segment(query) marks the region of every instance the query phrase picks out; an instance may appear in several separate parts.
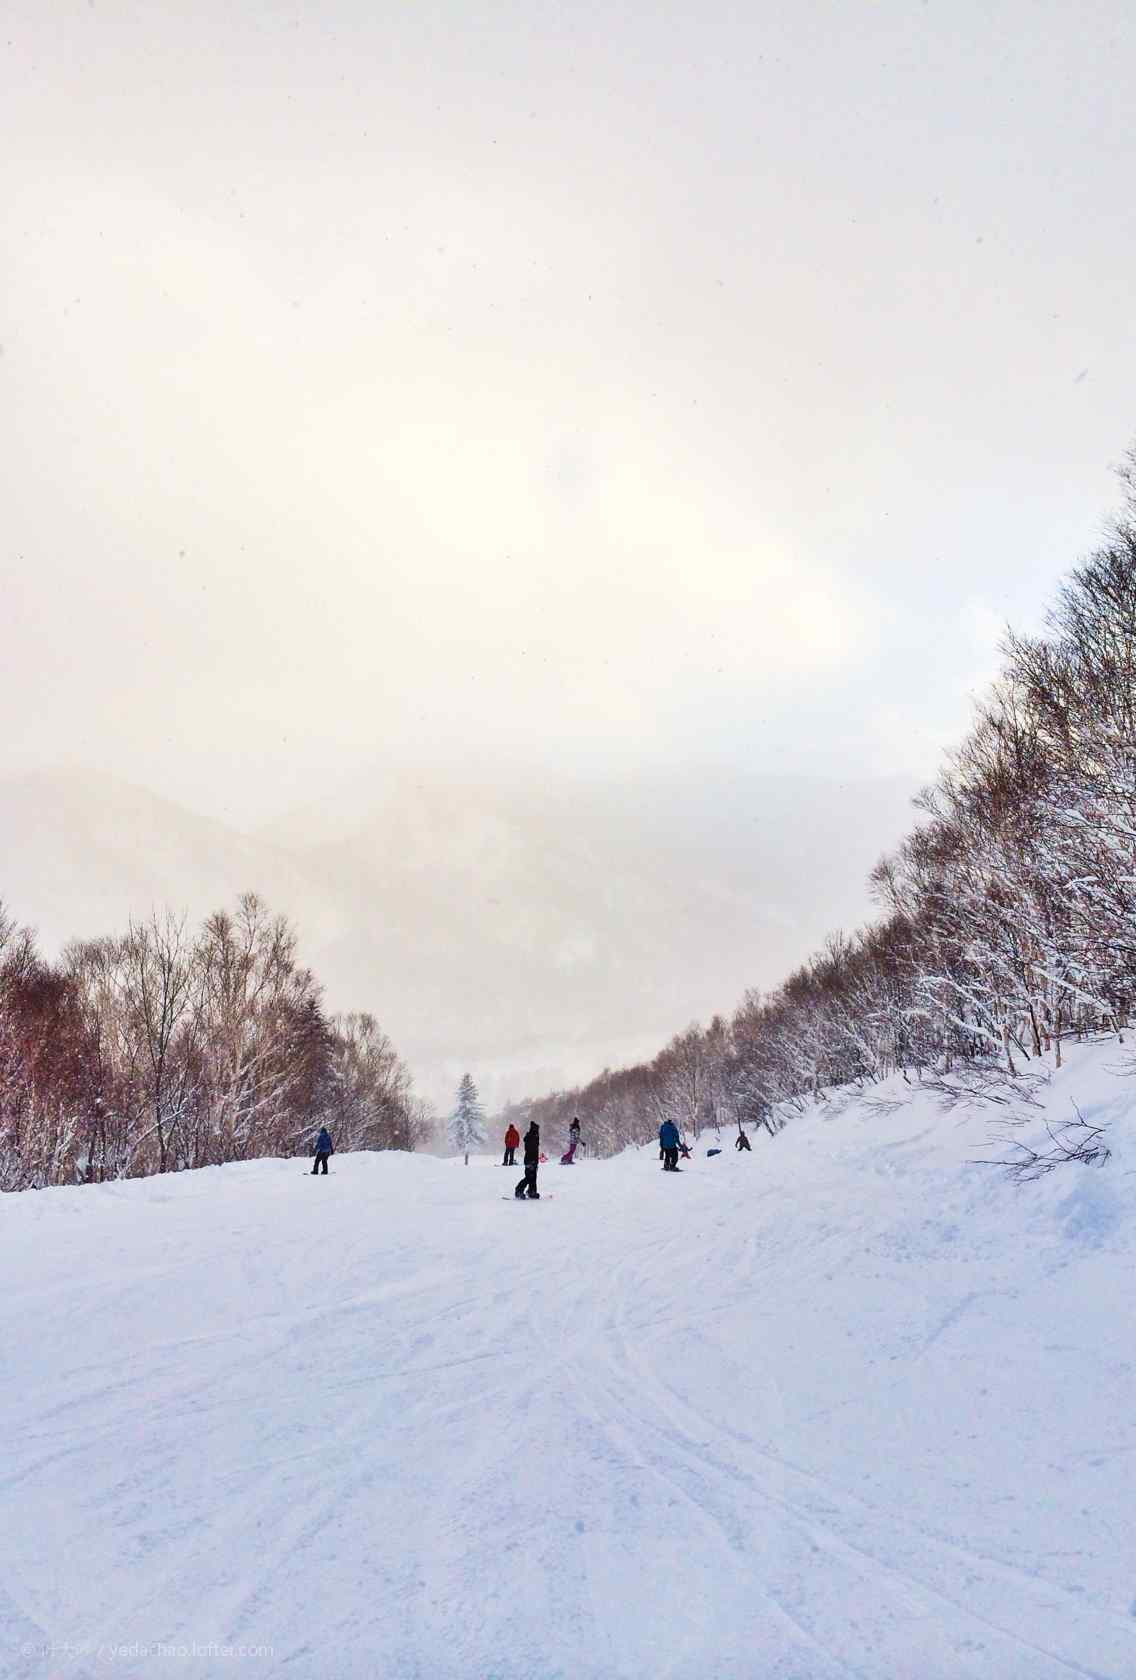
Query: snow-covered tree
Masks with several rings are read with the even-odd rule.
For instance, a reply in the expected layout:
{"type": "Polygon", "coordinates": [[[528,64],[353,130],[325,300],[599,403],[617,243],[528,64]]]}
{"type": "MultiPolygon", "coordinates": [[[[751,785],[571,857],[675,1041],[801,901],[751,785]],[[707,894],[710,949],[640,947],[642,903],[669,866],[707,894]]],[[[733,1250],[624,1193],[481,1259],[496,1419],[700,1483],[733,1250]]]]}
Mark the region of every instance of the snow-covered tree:
{"type": "Polygon", "coordinates": [[[462,1078],[457,1095],[457,1105],[449,1120],[449,1136],[455,1150],[462,1152],[467,1166],[470,1149],[486,1141],[484,1117],[476,1086],[468,1071],[462,1078]]]}
{"type": "Polygon", "coordinates": [[[123,935],[71,943],[55,966],[37,954],[33,937],[0,908],[0,1192],[62,1183],[93,1182],[304,1150],[320,1125],[331,1124],[339,1149],[413,1148],[429,1134],[430,1118],[413,1094],[409,1075],[373,1016],[358,1014],[327,1018],[318,981],[297,962],[295,935],[284,917],[273,915],[255,895],[244,895],[233,914],[217,911],[194,936],[179,918],[158,912],[123,935]]]}
{"type": "MultiPolygon", "coordinates": [[[[664,1118],[694,1129],[722,1116],[775,1133],[791,1114],[897,1075],[928,1084],[952,1100],[1015,1101],[1062,1061],[1062,1038],[1110,1030],[1123,1042],[1136,1012],[1136,449],[1122,473],[1129,501],[1104,546],[1069,575],[1039,636],[1007,635],[1002,674],[982,703],[971,729],[918,799],[919,821],[870,877],[883,919],[852,934],[837,933],[771,993],[748,992],[732,1017],[681,1033],[650,1062],[604,1073],[583,1088],[526,1101],[525,1112],[543,1125],[561,1124],[568,1112],[588,1111],[591,1136],[603,1151],[650,1139],[664,1118]]],[[[1028,1173],[1065,1159],[1102,1161],[1104,1146],[1094,1130],[1075,1127],[1051,1155],[1029,1160],[1028,1173]]]]}

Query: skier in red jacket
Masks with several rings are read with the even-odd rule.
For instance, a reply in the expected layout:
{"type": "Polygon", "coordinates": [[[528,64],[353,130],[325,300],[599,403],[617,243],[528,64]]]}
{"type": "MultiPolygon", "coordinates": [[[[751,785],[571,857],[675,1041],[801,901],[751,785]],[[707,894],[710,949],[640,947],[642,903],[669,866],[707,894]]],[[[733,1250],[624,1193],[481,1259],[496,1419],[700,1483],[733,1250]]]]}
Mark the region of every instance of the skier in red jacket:
{"type": "Polygon", "coordinates": [[[515,1165],[515,1151],[521,1141],[519,1132],[511,1122],[505,1134],[504,1142],[505,1148],[504,1153],[503,1166],[510,1167],[515,1165]]]}

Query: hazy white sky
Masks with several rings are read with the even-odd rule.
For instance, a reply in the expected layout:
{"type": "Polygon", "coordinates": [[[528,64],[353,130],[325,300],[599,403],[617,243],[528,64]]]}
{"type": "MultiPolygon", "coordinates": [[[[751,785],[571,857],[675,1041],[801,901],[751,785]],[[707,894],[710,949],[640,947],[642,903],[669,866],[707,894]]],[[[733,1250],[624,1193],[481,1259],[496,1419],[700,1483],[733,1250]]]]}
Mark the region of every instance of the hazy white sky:
{"type": "Polygon", "coordinates": [[[113,770],[224,817],[260,819],[360,762],[479,753],[586,768],[665,758],[813,771],[926,773],[966,720],[967,694],[989,673],[1001,620],[1032,621],[1054,581],[1096,538],[1116,495],[1109,469],[1136,432],[1136,204],[1131,96],[1136,58],[1131,0],[784,3],[277,3],[14,0],[0,25],[0,439],[5,469],[0,771],[67,760],[113,770]]]}

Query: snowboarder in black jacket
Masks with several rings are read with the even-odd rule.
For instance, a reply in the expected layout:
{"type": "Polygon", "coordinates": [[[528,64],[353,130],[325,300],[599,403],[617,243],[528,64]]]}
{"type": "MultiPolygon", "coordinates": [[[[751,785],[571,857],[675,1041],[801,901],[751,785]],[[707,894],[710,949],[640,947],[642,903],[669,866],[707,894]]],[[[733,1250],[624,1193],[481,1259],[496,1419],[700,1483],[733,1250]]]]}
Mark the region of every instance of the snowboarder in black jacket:
{"type": "Polygon", "coordinates": [[[540,1157],[540,1138],[539,1127],[536,1122],[532,1121],[524,1137],[524,1175],[515,1188],[516,1199],[540,1199],[537,1187],[537,1173],[540,1157]]]}
{"type": "Polygon", "coordinates": [[[739,1135],[735,1142],[735,1147],[736,1151],[751,1151],[751,1146],[747,1136],[743,1130],[739,1129],[739,1135]]]}
{"type": "Polygon", "coordinates": [[[325,1126],[320,1130],[315,1147],[315,1158],[312,1170],[312,1175],[317,1174],[322,1166],[322,1170],[325,1176],[328,1171],[328,1159],[334,1151],[332,1137],[325,1126]]]}

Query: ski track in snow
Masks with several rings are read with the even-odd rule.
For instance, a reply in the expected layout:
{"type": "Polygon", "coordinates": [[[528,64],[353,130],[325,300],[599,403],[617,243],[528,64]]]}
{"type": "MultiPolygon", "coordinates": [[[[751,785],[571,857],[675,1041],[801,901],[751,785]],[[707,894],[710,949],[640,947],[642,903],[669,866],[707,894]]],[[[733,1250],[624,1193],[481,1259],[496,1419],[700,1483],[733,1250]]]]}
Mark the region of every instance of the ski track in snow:
{"type": "Polygon", "coordinates": [[[1084,1049],[1053,1082],[1053,1107],[1113,1105],[1115,1159],[1102,1173],[1075,1167],[1023,1188],[973,1164],[985,1123],[940,1115],[925,1095],[885,1114],[851,1102],[835,1117],[808,1115],[746,1157],[696,1155],[678,1179],[660,1174],[653,1149],[575,1167],[549,1207],[519,1215],[501,1206],[501,1167],[392,1156],[339,1156],[331,1178],[312,1181],[298,1162],[262,1162],[122,1185],[5,1197],[0,1239],[5,1380],[0,1389],[0,1673],[15,1680],[244,1676],[267,1680],[1079,1680],[1130,1680],[1136,1673],[1131,1316],[1134,1186],[1121,1090],[1101,1051],[1084,1049]],[[219,1655],[211,1645],[264,1647],[254,1654],[219,1655]]]}

